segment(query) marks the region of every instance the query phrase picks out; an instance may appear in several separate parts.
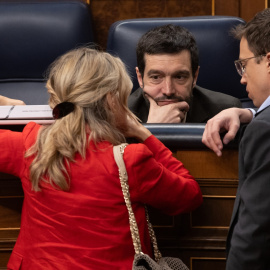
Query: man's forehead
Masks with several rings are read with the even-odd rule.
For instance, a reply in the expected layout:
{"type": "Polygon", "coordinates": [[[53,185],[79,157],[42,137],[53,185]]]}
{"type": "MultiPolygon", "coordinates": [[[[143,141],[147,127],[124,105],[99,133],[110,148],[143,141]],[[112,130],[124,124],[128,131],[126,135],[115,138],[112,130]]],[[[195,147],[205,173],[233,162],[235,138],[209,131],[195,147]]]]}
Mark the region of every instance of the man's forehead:
{"type": "Polygon", "coordinates": [[[182,50],[182,51],[174,53],[165,53],[151,54],[145,53],[144,56],[145,60],[148,59],[148,60],[150,59],[161,58],[159,59],[171,58],[188,57],[190,58],[190,52],[187,50],[182,50]]]}
{"type": "Polygon", "coordinates": [[[189,69],[191,68],[191,63],[190,52],[186,50],[184,50],[179,53],[167,54],[155,54],[153,55],[145,54],[145,65],[146,69],[151,69],[155,66],[166,67],[168,68],[172,65],[176,67],[177,65],[180,69],[181,66],[186,67],[189,69]]]}
{"type": "Polygon", "coordinates": [[[241,41],[240,42],[239,58],[240,59],[244,59],[250,57],[252,57],[254,55],[250,49],[249,48],[248,43],[246,39],[247,38],[242,37],[241,41]]]}

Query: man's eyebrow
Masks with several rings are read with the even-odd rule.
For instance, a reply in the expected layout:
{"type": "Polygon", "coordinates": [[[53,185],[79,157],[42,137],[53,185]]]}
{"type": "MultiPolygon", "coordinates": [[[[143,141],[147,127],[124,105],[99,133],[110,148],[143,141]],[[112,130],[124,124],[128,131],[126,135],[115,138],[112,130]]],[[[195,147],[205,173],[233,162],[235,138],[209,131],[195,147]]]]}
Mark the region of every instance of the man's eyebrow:
{"type": "Polygon", "coordinates": [[[186,70],[181,70],[177,71],[172,74],[173,76],[178,75],[186,75],[184,76],[190,75],[190,71],[186,70]]]}
{"type": "MultiPolygon", "coordinates": [[[[178,75],[189,75],[190,73],[190,71],[186,70],[178,70],[176,71],[172,74],[173,76],[178,75]]],[[[149,76],[153,74],[164,74],[164,72],[160,70],[152,69],[148,71],[147,74],[149,76]]]]}
{"type": "Polygon", "coordinates": [[[250,59],[248,58],[252,58],[252,56],[250,57],[247,58],[247,57],[242,58],[244,57],[239,57],[238,61],[239,60],[240,61],[244,61],[250,59]]]}
{"type": "Polygon", "coordinates": [[[163,74],[163,72],[159,70],[151,69],[147,72],[147,74],[148,76],[154,74],[163,74]]]}

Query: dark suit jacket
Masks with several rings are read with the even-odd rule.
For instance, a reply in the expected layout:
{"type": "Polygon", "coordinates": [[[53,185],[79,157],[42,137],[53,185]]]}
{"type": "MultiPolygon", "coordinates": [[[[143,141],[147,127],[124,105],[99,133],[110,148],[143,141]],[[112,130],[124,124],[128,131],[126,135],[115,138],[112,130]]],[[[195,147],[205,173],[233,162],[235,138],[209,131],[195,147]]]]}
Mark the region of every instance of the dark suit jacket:
{"type": "MultiPolygon", "coordinates": [[[[211,118],[221,111],[228,108],[233,107],[242,107],[240,100],[231,96],[221,93],[205,89],[198,86],[195,86],[193,90],[193,100],[188,113],[187,112],[187,117],[186,122],[191,123],[205,123],[211,118]]],[[[131,94],[129,98],[128,103],[129,108],[135,115],[141,119],[143,123],[147,122],[149,111],[149,101],[144,97],[142,89],[139,88],[131,94]]]]}
{"type": "Polygon", "coordinates": [[[246,127],[241,139],[239,151],[239,183],[230,226],[227,242],[227,251],[228,253],[226,270],[270,270],[270,106],[258,113],[258,114],[246,127]]]}

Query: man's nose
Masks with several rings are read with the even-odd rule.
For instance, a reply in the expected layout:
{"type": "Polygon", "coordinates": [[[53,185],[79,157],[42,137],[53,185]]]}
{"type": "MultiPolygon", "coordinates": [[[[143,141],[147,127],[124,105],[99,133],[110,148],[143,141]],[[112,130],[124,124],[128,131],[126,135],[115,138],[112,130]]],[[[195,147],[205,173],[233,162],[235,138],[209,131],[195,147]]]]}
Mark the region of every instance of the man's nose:
{"type": "Polygon", "coordinates": [[[247,83],[245,76],[245,72],[241,78],[240,82],[241,84],[246,85],[247,83]]]}
{"type": "Polygon", "coordinates": [[[169,96],[176,93],[175,92],[175,91],[171,78],[165,78],[164,82],[163,83],[162,93],[167,96],[169,96]]]}

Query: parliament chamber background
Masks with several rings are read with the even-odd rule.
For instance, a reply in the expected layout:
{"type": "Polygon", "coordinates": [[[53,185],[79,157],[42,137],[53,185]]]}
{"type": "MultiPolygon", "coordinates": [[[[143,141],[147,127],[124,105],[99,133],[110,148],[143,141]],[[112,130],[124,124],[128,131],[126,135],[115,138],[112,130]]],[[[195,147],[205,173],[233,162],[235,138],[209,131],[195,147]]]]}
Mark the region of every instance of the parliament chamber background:
{"type": "MultiPolygon", "coordinates": [[[[174,256],[179,257],[188,265],[191,270],[225,270],[226,246],[226,238],[238,183],[238,142],[233,142],[224,149],[222,157],[218,157],[201,143],[201,138],[204,125],[177,125],[172,134],[170,126],[148,126],[151,131],[166,145],[171,149],[175,157],[183,162],[186,167],[197,180],[202,190],[204,200],[203,205],[193,212],[173,217],[166,216],[154,209],[150,209],[150,215],[157,237],[159,246],[163,256],[174,256]],[[175,130],[179,131],[178,136],[175,130]]],[[[217,15],[237,16],[247,21],[259,11],[269,6],[268,0],[247,0],[243,1],[239,0],[91,0],[86,2],[91,12],[94,34],[96,42],[101,48],[106,49],[109,28],[115,21],[127,19],[140,18],[177,17],[192,16],[217,15]]],[[[0,172],[0,269],[6,269],[6,265],[20,230],[20,216],[23,199],[23,192],[18,178],[0,172]]],[[[7,126],[1,119],[0,127],[20,131],[24,125],[14,123],[7,126]]]]}

